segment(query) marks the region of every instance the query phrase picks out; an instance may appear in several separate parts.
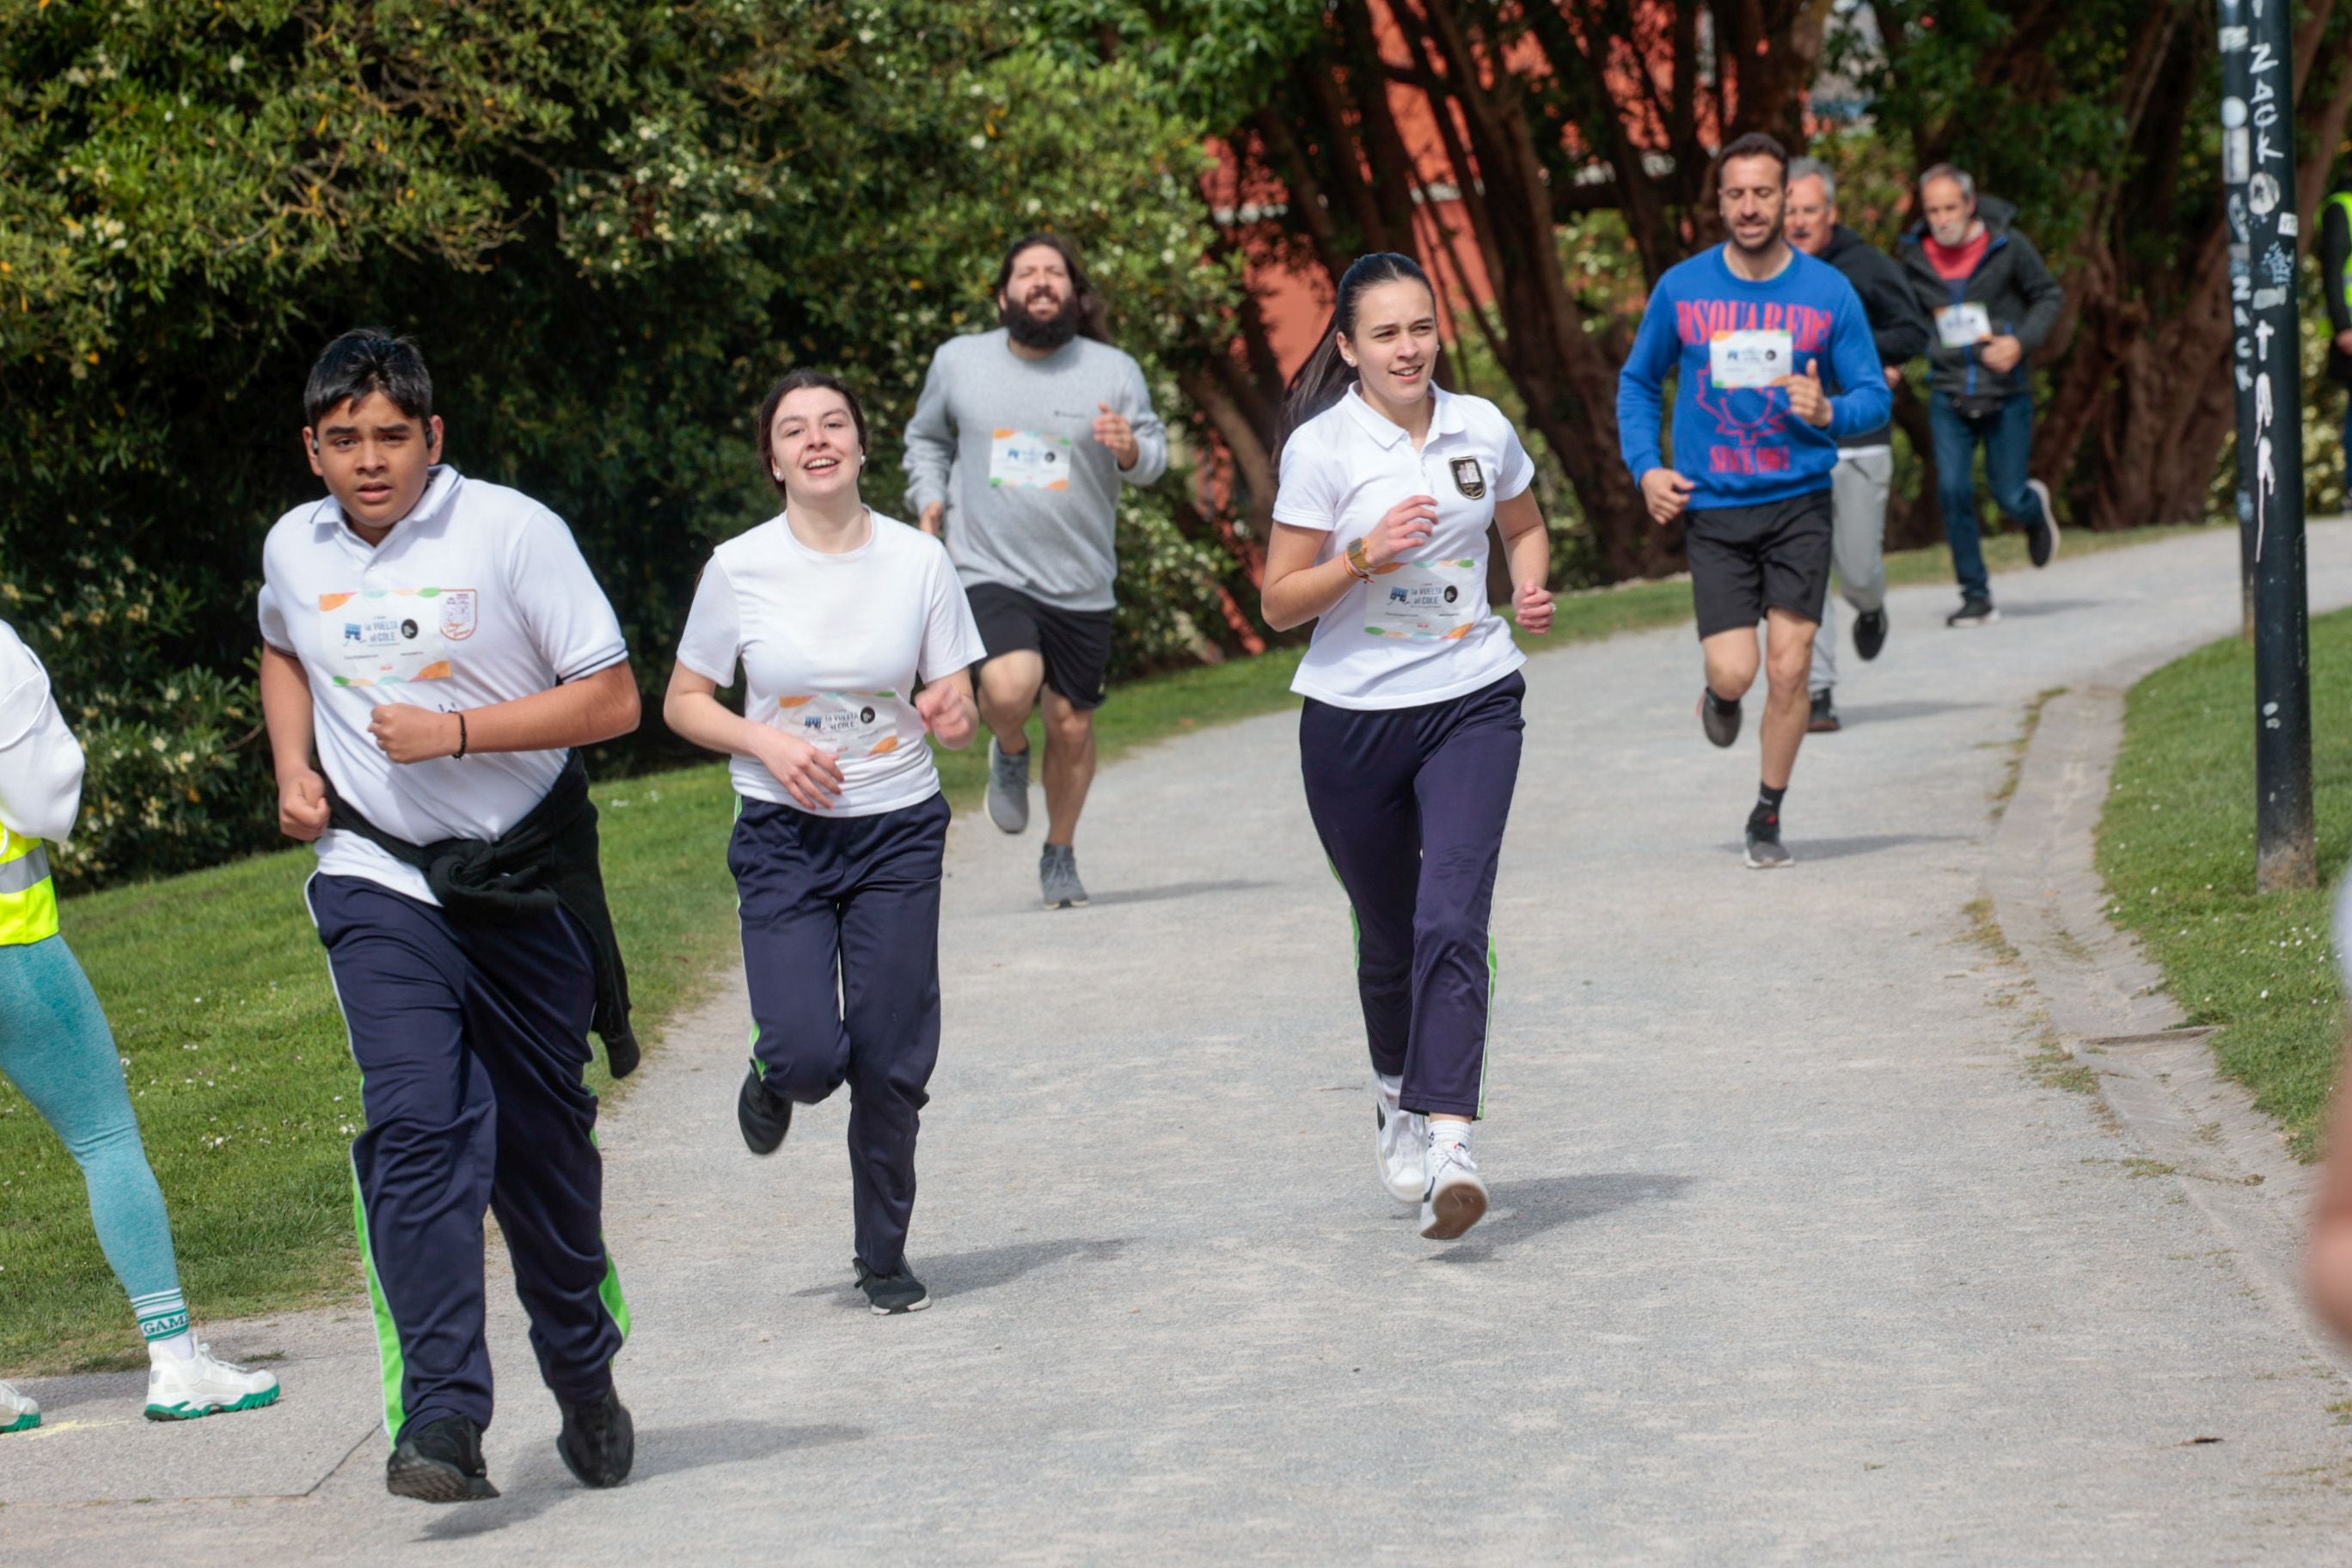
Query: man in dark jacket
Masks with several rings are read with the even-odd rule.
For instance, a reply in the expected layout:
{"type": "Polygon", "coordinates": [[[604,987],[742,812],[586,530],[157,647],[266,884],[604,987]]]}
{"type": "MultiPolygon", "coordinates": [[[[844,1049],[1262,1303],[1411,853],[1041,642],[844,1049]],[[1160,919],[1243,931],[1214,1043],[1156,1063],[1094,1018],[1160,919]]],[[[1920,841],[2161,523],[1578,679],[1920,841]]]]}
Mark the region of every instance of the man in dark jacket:
{"type": "MultiPolygon", "coordinates": [[[[2352,171],[2338,182],[2323,206],[2320,218],[2320,276],[2331,338],[2327,363],[2328,376],[2352,394],[2352,171]]],[[[2347,462],[2352,462],[2352,398],[2348,398],[2343,437],[2347,462]]]]}
{"type": "Polygon", "coordinates": [[[1930,350],[1930,410],[1942,509],[1963,604],[1947,625],[1971,627],[1997,620],[1982,554],[1974,475],[1976,447],[1982,443],[1993,500],[2027,531],[2032,563],[2042,567],[2056,552],[2059,532],[2046,484],[2029,477],[2032,408],[2026,359],[2042,345],[2060,316],[2063,293],[2032,243],[2010,226],[2014,209],[1993,199],[1979,200],[1970,175],[1949,164],[1937,164],[1920,176],[1922,224],[1901,240],[1897,254],[1918,302],[1935,323],[1930,350]]]}
{"type": "MultiPolygon", "coordinates": [[[[1885,378],[1891,387],[1900,380],[1899,365],[1927,351],[1931,332],[1900,268],[1856,232],[1839,222],[1834,173],[1818,159],[1798,158],[1790,164],[1783,230],[1790,245],[1837,268],[1853,286],[1869,321],[1885,378]]],[[[1865,662],[1877,657],[1888,631],[1884,539],[1893,458],[1890,425],[1839,438],[1839,458],[1832,473],[1833,557],[1843,596],[1857,616],[1853,634],[1856,651],[1865,662]]],[[[1832,732],[1843,726],[1832,701],[1837,678],[1832,602],[1813,645],[1809,731],[1832,732]]]]}

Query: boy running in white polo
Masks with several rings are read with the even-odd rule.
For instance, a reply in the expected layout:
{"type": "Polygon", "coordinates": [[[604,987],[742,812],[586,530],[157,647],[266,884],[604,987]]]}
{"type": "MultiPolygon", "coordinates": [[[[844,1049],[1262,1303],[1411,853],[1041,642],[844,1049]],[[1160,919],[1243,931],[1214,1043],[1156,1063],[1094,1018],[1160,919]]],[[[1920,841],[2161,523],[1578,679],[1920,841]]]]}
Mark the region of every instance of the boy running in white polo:
{"type": "Polygon", "coordinates": [[[497,1212],[544,1379],[563,1412],[558,1454],[584,1485],[616,1486],[630,1471],[635,1439],[610,1373],[629,1319],[602,1235],[596,1097],[583,1085],[592,1015],[625,1071],[625,996],[597,876],[593,811],[572,749],[630,731],[639,700],[618,623],[562,520],[516,490],[467,479],[445,463],[426,365],[413,342],[366,331],[339,337],[319,358],[306,393],[305,447],[330,496],[286,514],[268,535],[260,602],[263,695],[286,834],[318,844],[319,867],[307,889],[361,1068],[368,1127],[352,1146],[358,1215],[384,1372],[389,1490],[431,1502],[495,1497],[479,1450],[493,1403],[484,1327],[484,1209],[497,1212]]]}

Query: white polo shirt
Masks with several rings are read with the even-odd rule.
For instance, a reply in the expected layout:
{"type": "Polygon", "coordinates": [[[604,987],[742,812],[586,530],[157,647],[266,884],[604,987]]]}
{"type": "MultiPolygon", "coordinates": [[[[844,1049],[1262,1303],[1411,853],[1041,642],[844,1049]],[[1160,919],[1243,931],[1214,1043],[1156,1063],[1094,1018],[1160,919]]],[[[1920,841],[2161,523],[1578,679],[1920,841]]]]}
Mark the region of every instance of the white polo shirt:
{"type": "Polygon", "coordinates": [[[1422,450],[1415,452],[1408,432],[1373,410],[1352,386],[1338,403],[1296,430],[1283,450],[1274,521],[1327,533],[1317,563],[1340,556],[1399,503],[1417,494],[1435,497],[1439,513],[1429,542],[1412,561],[1390,563],[1369,583],[1358,583],[1318,620],[1291,689],[1340,708],[1381,711],[1434,703],[1475,691],[1519,668],[1526,659],[1486,595],[1490,531],[1497,501],[1517,497],[1532,484],[1535,468],[1509,420],[1491,401],[1433,389],[1436,405],[1422,450]]]}
{"type": "MultiPolygon", "coordinates": [[[[419,845],[451,837],[496,838],[540,802],[562,771],[565,752],[478,752],[403,765],[390,761],[367,732],[380,702],[452,711],[525,698],[622,663],[628,654],[618,622],[564,523],[544,506],[509,488],[467,479],[446,465],[436,467],[419,505],[373,548],[351,530],[332,498],[290,510],[275,524],[266,541],[258,617],[264,640],[303,664],[313,698],[318,757],[337,792],[363,816],[391,835],[419,845]]],[[[435,901],[421,873],[356,835],[330,830],[316,844],[320,872],[365,879],[430,904],[435,901]]]]}
{"type": "MultiPolygon", "coordinates": [[[[940,788],[922,720],[910,700],[918,679],[932,680],[981,661],[986,653],[956,570],[940,541],[881,514],[871,514],[871,536],[856,550],[835,555],[802,544],[781,515],[719,545],[700,578],[678,648],[678,663],[722,687],[733,686],[739,663],[744,675],[746,718],[805,738],[837,755],[844,789],[818,816],[869,816],[922,803],[940,788]]],[[[759,759],[737,754],[730,765],[735,787],[743,797],[804,810],[759,759]]]]}

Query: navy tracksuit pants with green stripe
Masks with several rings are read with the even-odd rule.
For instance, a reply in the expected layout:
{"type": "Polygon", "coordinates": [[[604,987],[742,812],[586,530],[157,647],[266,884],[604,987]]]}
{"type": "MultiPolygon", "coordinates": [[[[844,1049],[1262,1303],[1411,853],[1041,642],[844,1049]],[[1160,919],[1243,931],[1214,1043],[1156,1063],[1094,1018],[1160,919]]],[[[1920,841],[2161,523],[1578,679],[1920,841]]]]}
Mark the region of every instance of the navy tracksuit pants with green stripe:
{"type": "Polygon", "coordinates": [[[943,853],[950,810],[942,795],[912,805],[866,816],[827,817],[770,803],[744,800],[730,843],[728,862],[738,882],[742,943],[755,1035],[751,1052],[765,1086],[800,1104],[816,1104],[847,1081],[851,1095],[847,1130],[854,1196],[856,1255],[877,1273],[895,1273],[902,1263],[916,1192],[915,1153],[919,1121],[941,1039],[938,948],[943,853]]]}
{"type": "Polygon", "coordinates": [[[497,1213],[544,1381],[561,1400],[583,1404],[604,1395],[627,1327],[627,1312],[602,1237],[602,1158],[593,1138],[598,1101],[583,1082],[594,990],[592,952],[576,921],[559,910],[522,916],[510,925],[457,925],[438,909],[360,878],[314,875],[307,891],[362,1075],[367,1129],[352,1145],[358,1220],[376,1311],[388,1430],[395,1442],[404,1426],[462,1415],[487,1427],[492,1414],[492,1371],[485,1336],[484,1211],[497,1213]]]}
{"type": "Polygon", "coordinates": [[[1309,811],[1323,847],[1352,905],[1358,929],[1358,982],[1372,1064],[1381,1075],[1402,1075],[1403,1110],[1476,1118],[1481,1112],[1492,972],[1489,919],[1503,837],[1521,753],[1523,679],[1515,672],[1473,693],[1432,704],[1389,710],[1358,710],[1307,699],[1299,722],[1302,770],[1309,811]]]}

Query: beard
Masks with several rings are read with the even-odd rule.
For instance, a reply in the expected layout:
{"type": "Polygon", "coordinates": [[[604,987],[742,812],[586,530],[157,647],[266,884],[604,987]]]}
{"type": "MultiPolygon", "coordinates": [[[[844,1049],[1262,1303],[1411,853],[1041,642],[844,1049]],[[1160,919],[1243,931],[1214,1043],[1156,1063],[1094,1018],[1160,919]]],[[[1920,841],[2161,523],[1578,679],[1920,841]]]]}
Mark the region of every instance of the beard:
{"type": "Polygon", "coordinates": [[[1066,299],[1055,315],[1041,318],[1035,315],[1025,302],[1000,304],[1001,319],[1013,341],[1024,347],[1052,352],[1065,346],[1076,336],[1083,319],[1083,308],[1076,297],[1066,299]]]}

